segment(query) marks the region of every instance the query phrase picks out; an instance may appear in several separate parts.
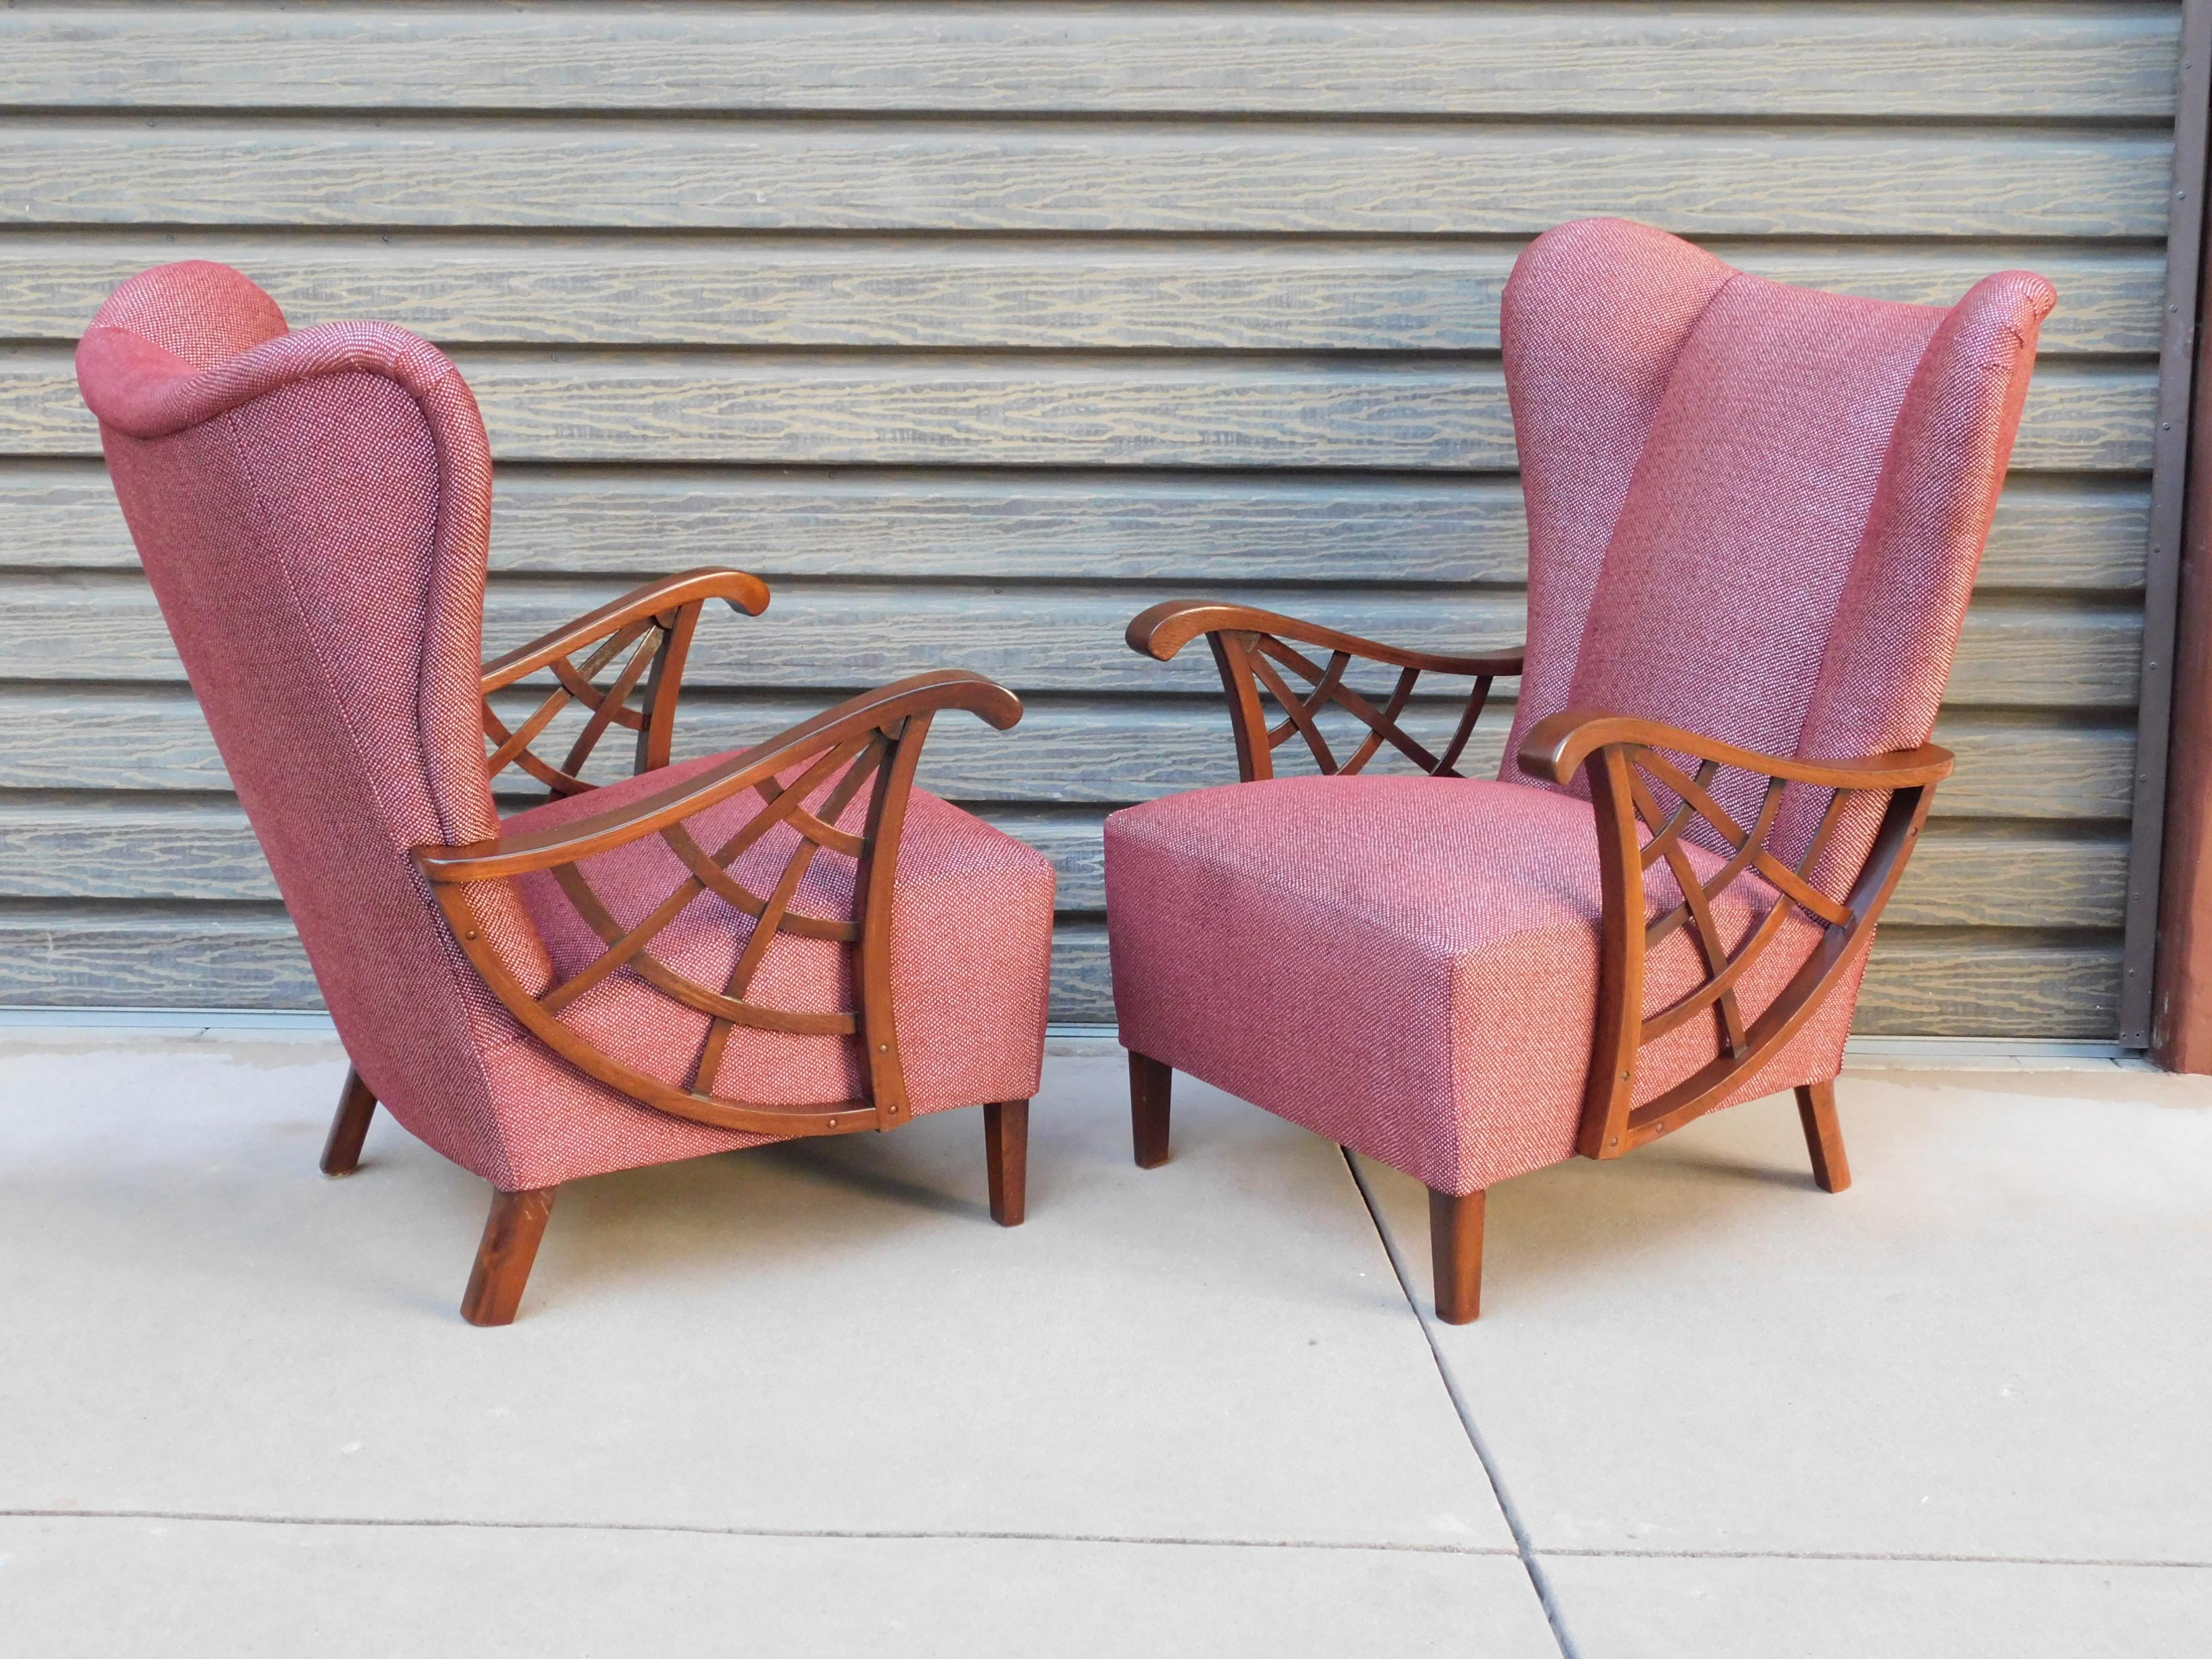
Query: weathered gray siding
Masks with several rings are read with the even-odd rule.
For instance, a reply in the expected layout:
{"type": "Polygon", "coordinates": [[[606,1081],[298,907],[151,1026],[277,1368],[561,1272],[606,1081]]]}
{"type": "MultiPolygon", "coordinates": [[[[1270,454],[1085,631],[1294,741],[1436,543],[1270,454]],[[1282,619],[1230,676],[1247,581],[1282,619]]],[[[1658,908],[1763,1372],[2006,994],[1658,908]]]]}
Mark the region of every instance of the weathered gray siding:
{"type": "Polygon", "coordinates": [[[193,254],[239,264],[304,322],[369,314],[410,325],[451,349],[479,393],[500,463],[489,646],[495,651],[645,576],[703,562],[736,562],[775,585],[766,617],[716,622],[696,657],[692,744],[722,747],[885,677],[956,662],[1006,678],[1031,709],[1013,734],[941,724],[924,780],[1049,849],[1065,872],[1057,1018],[1107,1018],[1097,824],[1108,807],[1234,772],[1210,666],[1145,663],[1119,643],[1128,615],[1160,597],[1225,591],[1393,639],[1495,645],[1519,637],[1524,552],[1496,336],[1498,289],[1528,234],[1576,214],[1625,212],[1692,235],[1749,269],[1843,289],[1938,302],[2007,264],[2042,269],[2063,293],[1940,733],[1962,757],[1869,973],[1862,1030],[2109,1037],[2116,1015],[2179,21],[2177,5],[1744,5],[57,7],[0,10],[0,1003],[293,1006],[315,993],[131,556],[69,372],[70,343],[110,286],[145,264],[193,254]]]}

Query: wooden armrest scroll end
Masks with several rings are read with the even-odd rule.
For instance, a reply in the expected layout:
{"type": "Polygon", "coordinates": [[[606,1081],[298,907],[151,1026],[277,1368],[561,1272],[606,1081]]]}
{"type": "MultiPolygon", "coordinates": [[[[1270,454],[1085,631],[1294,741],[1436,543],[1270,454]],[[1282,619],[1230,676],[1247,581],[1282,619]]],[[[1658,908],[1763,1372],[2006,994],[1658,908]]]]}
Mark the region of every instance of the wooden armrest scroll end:
{"type": "Polygon", "coordinates": [[[487,693],[507,686],[641,617],[657,617],[719,597],[743,613],[757,616],[768,608],[771,596],[766,582],[748,573],[724,568],[702,567],[652,581],[483,665],[482,687],[487,693]]]}
{"type": "Polygon", "coordinates": [[[1132,650],[1162,661],[1170,660],[1194,638],[1231,631],[1269,635],[1279,640],[1346,653],[1351,657],[1449,675],[1509,678],[1521,673],[1524,650],[1520,647],[1493,653],[1451,653],[1406,649],[1255,607],[1212,600],[1175,600],[1155,605],[1132,619],[1124,635],[1132,650]]]}
{"type": "Polygon", "coordinates": [[[1569,709],[1543,718],[1527,733],[1516,757],[1523,774],[1553,784],[1566,785],[1593,754],[1616,744],[1682,753],[1729,767],[1820,787],[1854,790],[1894,789],[1933,785],[1951,775],[1955,758],[1948,750],[1929,743],[1916,749],[1835,760],[1807,760],[1760,753],[1656,720],[1569,709]]]}

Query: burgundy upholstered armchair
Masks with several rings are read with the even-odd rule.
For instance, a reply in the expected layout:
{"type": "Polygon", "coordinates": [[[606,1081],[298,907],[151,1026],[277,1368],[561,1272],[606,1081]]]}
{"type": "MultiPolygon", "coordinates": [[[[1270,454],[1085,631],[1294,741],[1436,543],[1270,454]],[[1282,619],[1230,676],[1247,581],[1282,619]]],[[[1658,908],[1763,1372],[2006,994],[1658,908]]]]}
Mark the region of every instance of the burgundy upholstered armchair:
{"type": "Polygon", "coordinates": [[[234,270],[192,262],[146,271],[112,295],[79,347],[79,380],[153,588],[353,1062],[322,1165],[333,1176],[352,1171],[379,1100],[412,1133],[496,1188],[462,1311],[479,1325],[513,1319],[557,1186],[582,1176],[790,1138],[891,1128],[920,1114],[984,1104],[990,1210],[1004,1225],[1023,1219],[1027,1108],[1042,1066],[1054,878],[1042,855],[911,785],[933,716],[960,710],[1009,728],[1022,712],[1012,693],[970,672],[928,672],[853,698],[746,750],[671,764],[673,723],[692,635],[710,599],[757,614],[769,600],[761,580],[732,569],[695,570],[644,587],[487,665],[480,659],[492,480],[485,431],[467,386],[438,350],[398,327],[343,322],[290,332],[276,303],[234,270]],[[618,726],[636,736],[634,774],[595,788],[583,775],[599,741],[618,726]],[[502,817],[492,787],[500,775],[551,799],[502,817]]]}
{"type": "Polygon", "coordinates": [[[1166,1158],[1171,1072],[1181,1069],[1413,1175],[1430,1188],[1437,1312],[1450,1323],[1477,1316],[1485,1190],[1571,1155],[1613,1158],[1717,1108],[1795,1088],[1819,1185],[1834,1192],[1850,1181],[1832,1094],[1874,929],[1953,759],[1929,741],[2054,291],[2031,273],[1993,275],[1948,310],[1830,295],[1755,278],[1648,226],[1595,220],[1558,228],[1523,253],[1504,293],[1502,341],[1529,520],[1529,612],[1524,650],[1455,654],[1400,649],[1235,604],[1165,603],[1133,620],[1130,645],[1163,661],[1205,636],[1227,688],[1243,783],[1164,798],[1109,818],[1106,867],[1115,999],[1130,1064],[1137,1162],[1166,1158]],[[1464,780],[1455,769],[1493,678],[1516,676],[1521,690],[1498,781],[1464,780]],[[1417,741],[1405,722],[1422,674],[1473,680],[1449,740],[1417,741]],[[1328,775],[1274,780],[1273,752],[1296,738],[1328,775]],[[1355,664],[1378,664],[1396,678],[1364,694],[1349,683],[1355,664]],[[1419,776],[1362,773],[1378,756],[1419,776]],[[1355,733],[1341,759],[1323,726],[1355,733]]]}

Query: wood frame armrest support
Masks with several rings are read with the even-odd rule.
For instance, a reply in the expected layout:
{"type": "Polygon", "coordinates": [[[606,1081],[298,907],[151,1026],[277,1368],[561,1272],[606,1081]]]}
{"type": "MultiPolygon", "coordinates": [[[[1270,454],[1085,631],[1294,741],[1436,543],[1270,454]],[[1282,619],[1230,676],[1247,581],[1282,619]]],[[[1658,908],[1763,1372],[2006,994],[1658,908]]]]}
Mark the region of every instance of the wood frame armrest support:
{"type": "Polygon", "coordinates": [[[492,991],[526,1029],[580,1070],[645,1104],[707,1124],[784,1137],[890,1127],[905,1121],[908,1108],[890,981],[896,859],[914,775],[932,719],[945,709],[967,710],[1002,731],[1019,721],[1022,705],[1010,690],[965,670],[918,675],[853,698],[694,775],[623,806],[554,827],[489,841],[412,849],[463,950],[492,991]],[[735,1026],[856,1038],[867,1060],[868,1097],[818,1109],[733,1102],[712,1091],[730,1033],[735,1026]],[[711,1019],[707,1043],[688,1085],[647,1076],[602,1050],[560,1018],[562,1010],[623,969],[711,1019]],[[477,903],[486,884],[534,872],[550,874],[607,947],[600,956],[539,992],[524,985],[495,947],[477,903]],[[855,953],[855,1006],[837,1012],[793,1012],[748,999],[754,975],[779,935],[838,941],[855,953]],[[692,901],[708,891],[756,919],[726,985],[701,985],[655,957],[647,945],[692,901]],[[649,837],[659,837],[689,872],[662,902],[629,926],[619,921],[581,866],[585,860],[649,837]],[[855,860],[850,915],[830,918],[793,910],[801,880],[823,851],[855,860]],[[771,890],[757,893],[735,874],[736,860],[780,824],[796,831],[796,845],[771,890]],[[703,846],[685,825],[699,813],[747,789],[760,794],[762,807],[720,847],[703,846]],[[865,827],[858,834],[838,825],[860,790],[872,785],[865,827]]]}
{"type": "Polygon", "coordinates": [[[747,615],[759,615],[770,603],[768,586],[757,577],[736,570],[708,566],[656,580],[485,665],[479,678],[486,730],[493,747],[486,763],[491,777],[517,763],[557,796],[581,793],[593,787],[580,775],[590,755],[611,724],[637,732],[635,772],[653,770],[669,763],[683,672],[701,614],[709,599],[720,599],[747,615]],[[550,667],[558,682],[536,711],[511,731],[490,705],[491,695],[550,667]],[[586,726],[558,766],[533,753],[532,744],[572,701],[590,710],[586,726]],[[596,678],[626,651],[629,653],[608,685],[599,685],[596,678]],[[572,660],[579,652],[597,646],[580,665],[572,660]]]}
{"type": "Polygon", "coordinates": [[[1171,660],[1190,641],[1204,635],[1212,648],[1229,701],[1241,776],[1247,782],[1273,776],[1273,751],[1295,732],[1303,737],[1323,775],[1357,774],[1388,744],[1431,775],[1458,776],[1456,767],[1495,678],[1517,676],[1522,670],[1522,651],[1449,654],[1401,648],[1255,607],[1219,601],[1164,601],[1134,617],[1125,635],[1131,649],[1161,661],[1171,660]],[[1459,726],[1440,757],[1410,736],[1398,723],[1421,673],[1474,678],[1459,726]],[[1369,729],[1359,748],[1346,761],[1337,760],[1315,717],[1331,702],[1346,710],[1369,729]],[[1399,667],[1397,684],[1382,707],[1344,684],[1344,674],[1355,659],[1399,667]],[[1285,716],[1271,727],[1261,702],[1272,697],[1285,716]],[[1325,667],[1294,647],[1302,645],[1330,653],[1325,667]],[[1284,677],[1285,671],[1306,684],[1299,690],[1284,677]]]}
{"type": "Polygon", "coordinates": [[[1528,732],[1516,759],[1523,773],[1558,786],[1586,777],[1596,819],[1601,894],[1596,1019],[1577,1151],[1590,1158],[1615,1158],[1712,1109],[1802,1027],[1861,958],[1925,823],[1936,785],[1952,773],[1954,757],[1938,745],[1830,762],[1765,755],[1658,721],[1571,709],[1545,718],[1528,732]],[[1705,1012],[1717,1022],[1718,1055],[1686,1079],[1638,1104],[1637,1060],[1641,1048],[1705,1012]],[[1744,1021],[1735,988],[1793,914],[1807,915],[1823,928],[1821,939],[1782,992],[1752,1021],[1744,1021]],[[1704,981],[1663,1008],[1644,1012],[1646,957],[1678,930],[1687,930],[1701,956],[1704,981]],[[1814,884],[1838,826],[1878,812],[1869,848],[1839,901],[1814,884]],[[1741,939],[1723,937],[1712,903],[1745,871],[1755,872],[1779,896],[1741,939]],[[1829,796],[1804,852],[1789,861],[1767,846],[1790,787],[1829,796]],[[1766,780],[1755,820],[1746,827],[1714,796],[1713,783],[1724,769],[1766,780]],[[1688,854],[1685,834],[1700,822],[1733,851],[1711,878],[1700,878],[1688,854]],[[1650,917],[1645,872],[1662,860],[1681,896],[1664,914],[1650,917]]]}

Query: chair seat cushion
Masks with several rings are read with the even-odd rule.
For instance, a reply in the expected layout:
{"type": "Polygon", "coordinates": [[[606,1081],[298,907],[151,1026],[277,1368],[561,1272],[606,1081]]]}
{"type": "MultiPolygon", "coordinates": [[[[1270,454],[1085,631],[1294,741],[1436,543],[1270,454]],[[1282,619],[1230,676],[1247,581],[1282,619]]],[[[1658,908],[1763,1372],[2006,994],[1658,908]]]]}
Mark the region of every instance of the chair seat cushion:
{"type": "MultiPolygon", "coordinates": [[[[1048,985],[1055,873],[1042,854],[921,789],[912,792],[896,866],[890,977],[912,1110],[917,1113],[1033,1096],[1039,1080],[1048,985]]],[[[713,1020],[624,966],[566,1006],[560,1018],[609,1054],[659,1080],[690,1086],[713,1020]]],[[[720,1098],[770,1105],[822,1105],[866,1096],[866,1073],[854,1037],[733,1027],[709,1091],[720,1098]]],[[[748,1001],[793,1012],[835,1012],[856,1007],[853,947],[839,941],[781,933],[769,947],[745,994],[748,1001]]],[[[700,891],[648,944],[651,957],[714,993],[724,992],[755,926],[752,917],[713,891],[700,891]]],[[[578,867],[618,925],[634,927],[688,879],[688,870],[657,835],[584,860],[578,867]]],[[[517,883],[562,981],[577,974],[607,946],[551,874],[532,874],[517,883]]],[[[714,755],[536,807],[505,818],[506,834],[542,829],[625,805],[727,758],[714,755]]],[[[811,859],[791,906],[794,914],[840,921],[852,917],[856,860],[824,849],[811,859]]],[[[781,823],[732,863],[729,872],[757,896],[769,895],[801,838],[781,823]]],[[[738,832],[763,805],[750,789],[684,821],[696,842],[710,852],[738,832]]],[[[864,787],[839,817],[838,827],[858,834],[866,825],[869,791],[864,787]]]]}
{"type": "MultiPolygon", "coordinates": [[[[1463,1194],[1572,1155],[1590,1053],[1601,905],[1595,821],[1589,803],[1564,793],[1497,781],[1364,775],[1253,782],[1180,794],[1113,814],[1106,826],[1106,870],[1115,995],[1123,1043],[1401,1169],[1435,1188],[1463,1194]]],[[[1832,996],[1834,1030],[1816,1016],[1734,1098],[1833,1075],[1851,999],[1832,996]]],[[[1822,929],[1795,908],[1738,986],[1747,1021],[1769,1005],[1818,942],[1822,929]]],[[[1654,1097],[1718,1053],[1717,1023],[1699,1014],[1641,1052],[1638,1097],[1654,1097]]],[[[1705,977],[1688,929],[1677,929],[1647,960],[1647,1011],[1677,1000],[1705,977]]],[[[1716,921],[1732,945],[1777,902],[1773,888],[1747,872],[1715,899],[1716,921]]],[[[1680,896],[1662,866],[1649,877],[1651,915],[1673,908],[1680,896]]],[[[1707,881],[1723,859],[1694,846],[1689,856],[1707,881]]]]}

